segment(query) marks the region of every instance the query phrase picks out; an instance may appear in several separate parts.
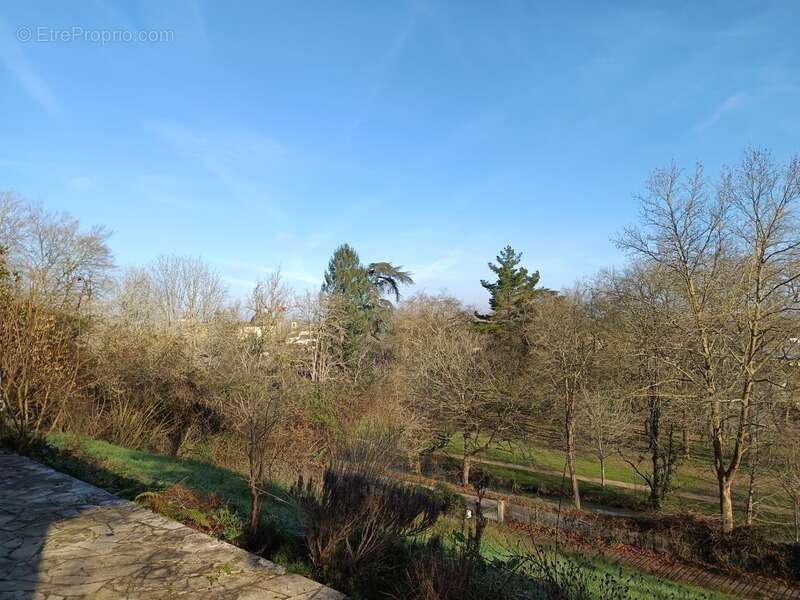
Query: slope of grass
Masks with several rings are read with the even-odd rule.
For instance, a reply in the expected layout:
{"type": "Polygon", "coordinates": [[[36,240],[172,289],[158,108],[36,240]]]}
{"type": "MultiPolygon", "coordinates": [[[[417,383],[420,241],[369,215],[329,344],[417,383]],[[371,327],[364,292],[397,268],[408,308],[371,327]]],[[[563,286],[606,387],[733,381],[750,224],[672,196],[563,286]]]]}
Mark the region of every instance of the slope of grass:
{"type": "MultiPolygon", "coordinates": [[[[623,578],[628,582],[629,600],[677,600],[733,600],[731,596],[706,590],[693,586],[662,580],[658,578],[617,564],[596,556],[588,557],[573,554],[563,553],[564,558],[573,558],[579,561],[581,571],[589,571],[593,580],[599,583],[607,576],[611,578],[623,578]]],[[[484,534],[482,553],[487,559],[508,559],[510,549],[531,543],[529,538],[523,534],[489,522],[484,534]]],[[[435,527],[435,533],[444,536],[451,532],[460,530],[460,521],[448,516],[440,520],[435,527]]],[[[594,589],[597,594],[600,590],[594,589]]]]}
{"type": "MultiPolygon", "coordinates": [[[[524,472],[491,465],[481,465],[482,469],[503,478],[552,490],[561,488],[553,485],[554,477],[560,482],[560,475],[564,470],[565,460],[563,451],[529,443],[517,442],[487,449],[480,457],[517,465],[551,471],[553,474],[524,472]]],[[[717,497],[718,491],[711,464],[697,457],[680,461],[673,483],[673,492],[688,492],[709,497],[708,501],[680,497],[673,493],[668,496],[663,510],[691,510],[708,515],[717,515],[719,511],[717,497]]],[[[581,491],[586,490],[588,501],[611,506],[634,509],[642,507],[646,500],[646,494],[639,491],[581,482],[581,491]]],[[[611,456],[606,459],[606,480],[643,485],[643,481],[620,456],[611,456]]],[[[596,478],[600,477],[599,461],[589,453],[580,452],[575,465],[579,476],[596,478]]],[[[778,533],[789,529],[789,523],[786,516],[769,505],[761,508],[763,519],[775,526],[778,533]]],[[[742,470],[734,485],[735,502],[740,506],[736,516],[743,518],[741,507],[745,501],[748,484],[746,473],[742,470]]],[[[463,452],[463,440],[454,436],[445,450],[448,454],[459,460],[463,452]]],[[[761,495],[768,495],[775,492],[770,481],[762,480],[760,490],[761,495]]]]}
{"type": "MultiPolygon", "coordinates": [[[[69,455],[80,457],[79,461],[65,459],[48,461],[55,467],[126,497],[131,498],[143,490],[162,490],[176,483],[199,492],[216,494],[229,501],[242,514],[246,514],[248,503],[247,487],[239,474],[206,462],[166,456],[120,447],[103,441],[67,434],[55,434],[49,437],[49,442],[58,449],[67,450],[69,455]]],[[[669,598],[723,600],[729,597],[670,582],[609,563],[601,558],[587,558],[584,567],[600,574],[630,578],[631,598],[643,600],[647,598],[669,598]]],[[[285,489],[274,485],[273,493],[289,502],[269,501],[265,508],[269,518],[281,524],[286,532],[301,533],[300,519],[296,508],[289,500],[285,489]]],[[[487,558],[499,557],[513,544],[525,540],[519,534],[491,524],[486,531],[484,553],[487,558]]],[[[435,532],[444,535],[459,528],[459,522],[451,518],[442,518],[435,528],[435,532]]],[[[294,563],[292,571],[307,572],[307,565],[294,563]]],[[[272,558],[281,563],[280,551],[272,558]]]]}
{"type": "MultiPolygon", "coordinates": [[[[57,448],[74,451],[80,455],[93,460],[105,470],[118,477],[139,484],[130,490],[111,490],[131,500],[141,490],[163,490],[176,482],[198,492],[216,494],[226,499],[242,514],[247,514],[249,507],[249,493],[245,482],[240,474],[207,462],[167,456],[116,446],[104,441],[67,434],[52,434],[47,440],[57,448]]],[[[269,492],[278,498],[268,498],[264,508],[267,516],[282,524],[282,528],[289,533],[301,534],[301,527],[297,509],[289,499],[286,488],[273,484],[269,492]]],[[[80,478],[81,473],[69,473],[80,478]]]]}
{"type": "MultiPolygon", "coordinates": [[[[565,462],[563,451],[527,442],[519,442],[489,449],[480,456],[485,458],[558,472],[563,470],[565,462]]],[[[713,496],[716,492],[711,465],[697,459],[683,460],[679,466],[675,484],[678,489],[713,496]]],[[[644,482],[634,471],[630,465],[617,455],[611,455],[606,460],[606,479],[640,485],[644,482]]],[[[577,471],[580,476],[600,478],[600,467],[597,458],[588,453],[579,451],[576,463],[577,471]]],[[[454,435],[446,449],[451,455],[460,456],[463,452],[463,440],[454,435]]]]}

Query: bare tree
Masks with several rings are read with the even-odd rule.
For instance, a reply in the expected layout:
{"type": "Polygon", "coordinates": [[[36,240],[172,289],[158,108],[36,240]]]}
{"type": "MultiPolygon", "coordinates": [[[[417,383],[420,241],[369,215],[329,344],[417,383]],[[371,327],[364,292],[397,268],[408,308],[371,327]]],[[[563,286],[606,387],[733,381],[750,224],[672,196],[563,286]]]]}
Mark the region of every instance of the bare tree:
{"type": "Polygon", "coordinates": [[[252,292],[248,308],[253,314],[251,323],[276,334],[283,333],[284,319],[290,304],[290,291],[283,282],[280,271],[277,271],[264,281],[259,281],[252,292]]]}
{"type": "Polygon", "coordinates": [[[248,469],[247,480],[250,497],[249,533],[254,536],[260,528],[263,498],[266,492],[265,488],[272,464],[279,456],[274,436],[279,425],[287,419],[290,401],[287,389],[287,374],[275,352],[264,352],[261,345],[255,346],[252,339],[231,336],[232,342],[228,348],[229,356],[224,357],[220,366],[224,371],[225,382],[218,402],[221,413],[227,416],[233,428],[244,442],[248,469]]]}
{"type": "Polygon", "coordinates": [[[308,293],[296,303],[296,307],[300,328],[288,342],[296,348],[301,370],[307,374],[318,390],[320,386],[337,379],[345,370],[344,358],[341,351],[341,341],[346,334],[346,312],[339,296],[322,293],[314,294],[308,293]]]}
{"type": "Polygon", "coordinates": [[[681,361],[685,363],[684,374],[706,406],[718,488],[723,532],[731,531],[734,525],[732,488],[749,445],[750,420],[756,386],[772,386],[769,375],[773,363],[790,338],[790,329],[783,325],[788,314],[797,308],[798,250],[800,246],[795,218],[796,205],[800,197],[800,161],[794,158],[785,166],[777,165],[767,152],[749,149],[737,169],[723,172],[713,200],[700,165],[686,178],[676,166],[654,172],[647,184],[647,194],[642,197],[642,228],[626,230],[619,245],[648,263],[661,266],[672,276],[688,315],[681,323],[687,340],[681,361]]]}
{"type": "Polygon", "coordinates": [[[110,274],[113,267],[113,258],[107,243],[109,232],[100,226],[82,230],[79,221],[66,215],[48,212],[39,205],[27,203],[13,193],[0,193],[0,243],[8,249],[7,261],[11,270],[20,275],[22,286],[39,302],[63,311],[75,311],[102,293],[110,282],[110,274]]]}
{"type": "Polygon", "coordinates": [[[573,503],[576,509],[581,508],[576,466],[576,428],[579,404],[588,395],[599,345],[597,336],[585,307],[581,291],[575,290],[569,295],[542,298],[538,303],[539,316],[527,326],[526,333],[531,351],[533,377],[539,381],[561,402],[563,409],[563,427],[566,461],[571,483],[573,503]]]}
{"type": "Polygon", "coordinates": [[[606,483],[605,468],[605,462],[608,457],[616,453],[623,442],[629,437],[634,415],[631,402],[625,395],[617,393],[605,393],[601,391],[585,392],[579,407],[581,418],[581,428],[591,442],[592,451],[600,463],[601,484],[604,488],[606,483]]]}
{"type": "Polygon", "coordinates": [[[152,297],[152,301],[159,319],[168,324],[180,322],[208,322],[218,313],[223,310],[226,290],[218,274],[206,263],[199,258],[181,257],[170,255],[165,255],[157,258],[147,269],[152,297]]]}
{"type": "Polygon", "coordinates": [[[691,399],[682,388],[684,377],[679,359],[685,343],[678,324],[681,306],[662,268],[633,265],[622,273],[608,273],[598,280],[595,304],[599,310],[604,339],[604,371],[612,374],[613,387],[630,399],[632,417],[638,426],[626,445],[618,447],[620,454],[650,489],[649,499],[652,509],[658,510],[670,489],[678,464],[678,456],[675,445],[675,433],[678,416],[685,423],[684,415],[694,412],[688,404],[691,399]],[[644,444],[639,441],[643,432],[644,444]]]}
{"type": "Polygon", "coordinates": [[[453,320],[431,322],[411,343],[414,358],[413,381],[415,397],[420,406],[426,406],[431,419],[442,428],[442,436],[446,438],[457,432],[463,437],[463,452],[462,485],[469,485],[470,469],[473,458],[493,445],[506,439],[517,425],[515,407],[505,395],[487,354],[482,347],[482,339],[463,318],[453,320]]]}
{"type": "Polygon", "coordinates": [[[415,385],[420,357],[418,353],[420,342],[431,330],[442,324],[464,321],[464,309],[457,299],[446,295],[431,296],[424,294],[418,294],[403,301],[393,315],[391,344],[394,359],[388,374],[388,385],[397,404],[393,418],[404,425],[404,439],[410,454],[410,464],[418,475],[422,470],[422,458],[445,446],[448,440],[429,408],[426,397],[416,394],[415,385]]]}
{"type": "MultiPolygon", "coordinates": [[[[20,252],[25,229],[24,206],[18,195],[12,192],[0,192],[0,244],[6,247],[8,254],[12,255],[20,252]]],[[[6,260],[13,263],[13,260],[7,255],[6,260]]]]}

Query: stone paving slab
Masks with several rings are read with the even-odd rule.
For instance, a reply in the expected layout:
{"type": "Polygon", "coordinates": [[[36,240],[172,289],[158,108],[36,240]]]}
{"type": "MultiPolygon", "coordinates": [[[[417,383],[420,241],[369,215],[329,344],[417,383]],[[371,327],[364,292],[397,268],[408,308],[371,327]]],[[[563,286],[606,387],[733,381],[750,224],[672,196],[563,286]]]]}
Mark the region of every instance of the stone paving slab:
{"type": "Polygon", "coordinates": [[[0,453],[0,599],[70,600],[87,598],[100,599],[157,599],[186,598],[258,600],[339,600],[345,598],[342,594],[299,575],[289,574],[280,566],[157,514],[105,491],[21,456],[0,453]]]}

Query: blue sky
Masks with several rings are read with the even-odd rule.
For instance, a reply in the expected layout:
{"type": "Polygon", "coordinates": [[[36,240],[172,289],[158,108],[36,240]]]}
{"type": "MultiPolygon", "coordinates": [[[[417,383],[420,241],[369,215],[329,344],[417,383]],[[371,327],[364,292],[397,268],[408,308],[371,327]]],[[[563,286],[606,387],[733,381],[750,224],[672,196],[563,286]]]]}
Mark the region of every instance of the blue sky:
{"type": "Polygon", "coordinates": [[[675,160],[687,166],[701,159],[712,173],[722,164],[734,162],[747,144],[767,146],[782,160],[800,149],[800,3],[796,2],[385,2],[5,2],[0,5],[0,188],[113,230],[112,246],[120,266],[143,263],[164,252],[204,257],[223,273],[234,296],[278,266],[297,289],[317,288],[331,251],[341,242],[353,243],[365,261],[390,260],[412,269],[420,289],[449,291],[480,306],[487,300],[478,280],[489,275],[485,264],[508,242],[524,252],[527,266],[540,269],[544,286],[561,287],[623,259],[609,240],[638,213],[634,197],[650,169],[675,160]],[[92,39],[110,31],[166,33],[164,41],[98,42],[92,39]]]}

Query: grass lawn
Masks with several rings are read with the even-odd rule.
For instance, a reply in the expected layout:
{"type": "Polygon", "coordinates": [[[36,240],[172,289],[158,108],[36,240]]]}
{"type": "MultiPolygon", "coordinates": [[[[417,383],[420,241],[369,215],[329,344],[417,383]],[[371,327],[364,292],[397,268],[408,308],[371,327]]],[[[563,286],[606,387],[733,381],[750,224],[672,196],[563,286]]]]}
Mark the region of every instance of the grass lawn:
{"type": "MultiPolygon", "coordinates": [[[[669,599],[700,600],[733,600],[731,596],[695,587],[662,580],[644,573],[627,568],[599,557],[587,557],[576,555],[567,555],[580,560],[582,570],[591,570],[597,579],[601,580],[606,576],[617,578],[622,577],[629,581],[629,600],[665,600],[669,599]]],[[[489,522],[485,531],[483,541],[483,554],[488,558],[507,559],[508,549],[520,544],[528,544],[529,540],[525,535],[496,524],[489,522]]],[[[435,532],[443,536],[452,531],[460,531],[460,521],[449,516],[440,520],[435,527],[435,532]]]]}
{"type": "MultiPolygon", "coordinates": [[[[67,434],[53,434],[48,441],[59,449],[69,450],[100,468],[102,475],[92,472],[93,483],[103,485],[103,476],[107,478],[109,489],[130,499],[143,490],[161,490],[177,482],[198,492],[214,493],[228,500],[243,515],[247,514],[248,496],[244,480],[235,472],[201,461],[171,457],[119,447],[106,442],[67,434]]],[[[721,600],[728,597],[677,584],[662,581],[654,577],[612,564],[597,558],[590,558],[583,568],[595,570],[603,574],[631,577],[632,598],[678,598],[721,600]]],[[[298,512],[289,499],[284,488],[275,485],[273,492],[278,496],[285,498],[288,505],[274,500],[267,502],[265,509],[269,518],[282,524],[284,531],[300,535],[301,525],[298,512]]],[[[491,523],[486,531],[484,553],[489,558],[503,555],[503,549],[524,540],[521,535],[491,523]]],[[[435,532],[444,535],[459,528],[459,520],[445,517],[436,525],[435,532]]],[[[307,572],[308,566],[296,562],[287,565],[278,554],[272,558],[297,572],[307,572]]],[[[66,462],[55,466],[80,477],[80,467],[66,462]]]]}
{"type": "MultiPolygon", "coordinates": [[[[47,440],[59,449],[76,449],[80,454],[95,460],[107,471],[116,476],[136,483],[129,489],[111,490],[122,496],[132,500],[142,489],[160,491],[177,482],[197,492],[216,494],[228,500],[241,514],[246,515],[249,510],[249,493],[243,476],[230,470],[202,461],[167,456],[121,447],[99,440],[67,434],[52,434],[47,440]]],[[[303,534],[297,509],[289,498],[286,489],[274,484],[270,492],[282,500],[267,498],[264,507],[267,517],[279,522],[286,533],[303,534]]],[[[73,473],[77,478],[81,475],[73,473]]]]}
{"type": "MultiPolygon", "coordinates": [[[[561,475],[564,471],[565,461],[563,451],[531,444],[517,443],[488,449],[480,457],[552,471],[552,474],[531,473],[490,465],[480,465],[481,469],[508,480],[515,480],[520,485],[530,485],[552,491],[561,489],[561,475]]],[[[666,500],[664,510],[690,510],[709,515],[717,515],[719,510],[716,498],[718,491],[711,465],[697,458],[684,461],[678,466],[674,491],[690,492],[707,496],[713,499],[708,502],[671,495],[666,500]]],[[[585,482],[580,482],[580,488],[587,501],[630,509],[646,508],[646,494],[637,491],[585,482]]],[[[618,456],[612,456],[606,459],[606,479],[642,485],[643,482],[628,464],[618,456]]],[[[599,461],[590,454],[582,453],[577,458],[576,465],[579,476],[600,478],[599,461]]],[[[762,516],[773,524],[786,522],[785,526],[777,526],[777,530],[782,531],[790,526],[787,515],[764,508],[762,516]]],[[[735,501],[740,505],[744,503],[748,482],[746,474],[741,472],[735,484],[735,501]]],[[[460,461],[463,454],[463,440],[455,435],[446,448],[447,453],[460,461]]],[[[743,510],[739,508],[737,516],[744,519],[743,510]]],[[[769,491],[762,488],[762,493],[769,491]]]]}
{"type": "MultiPolygon", "coordinates": [[[[490,448],[482,456],[486,458],[559,472],[563,471],[565,463],[563,451],[529,443],[518,442],[513,444],[490,448]]],[[[678,468],[676,480],[676,489],[714,496],[716,492],[716,485],[711,465],[697,459],[683,460],[678,468]]],[[[643,481],[623,459],[615,455],[606,458],[606,479],[642,485],[643,481]]],[[[578,474],[582,476],[600,478],[599,461],[592,455],[579,451],[576,463],[578,474]]],[[[461,456],[463,452],[463,440],[455,435],[446,449],[453,456],[461,456]]]]}

